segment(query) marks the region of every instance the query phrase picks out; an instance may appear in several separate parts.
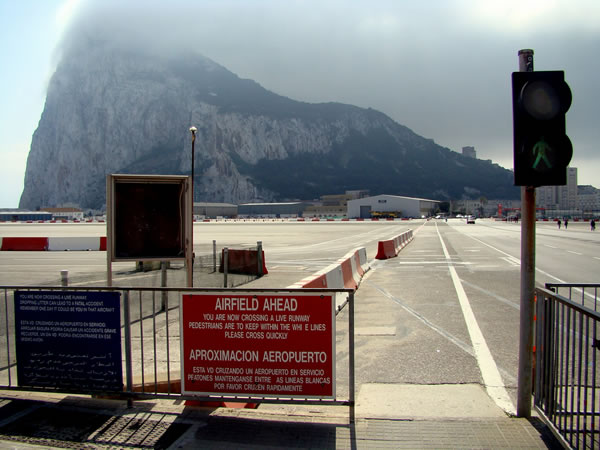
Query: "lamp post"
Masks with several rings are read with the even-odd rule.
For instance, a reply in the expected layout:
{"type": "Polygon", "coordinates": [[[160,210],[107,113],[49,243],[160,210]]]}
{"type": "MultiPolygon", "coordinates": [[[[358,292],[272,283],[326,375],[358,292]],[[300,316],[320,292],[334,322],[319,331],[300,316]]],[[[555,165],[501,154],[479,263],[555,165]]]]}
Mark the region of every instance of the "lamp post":
{"type": "Polygon", "coordinates": [[[189,128],[192,135],[192,143],[191,176],[191,187],[190,185],[192,203],[191,208],[191,215],[190,234],[189,238],[190,244],[190,248],[187,252],[188,280],[188,286],[193,288],[193,266],[194,262],[193,245],[193,234],[194,212],[194,171],[195,149],[195,140],[197,128],[193,126],[189,128]]]}
{"type": "Polygon", "coordinates": [[[189,128],[189,129],[192,135],[192,147],[191,168],[191,175],[192,179],[191,181],[192,201],[192,218],[193,216],[194,192],[194,171],[195,149],[195,140],[197,128],[193,126],[189,128]]]}

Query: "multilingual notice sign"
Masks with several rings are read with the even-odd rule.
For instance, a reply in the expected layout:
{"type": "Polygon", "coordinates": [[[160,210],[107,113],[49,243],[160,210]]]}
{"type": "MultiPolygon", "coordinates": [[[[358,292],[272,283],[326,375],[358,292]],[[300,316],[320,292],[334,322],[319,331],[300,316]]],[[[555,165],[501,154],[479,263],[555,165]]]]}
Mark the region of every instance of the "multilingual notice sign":
{"type": "Polygon", "coordinates": [[[220,295],[183,295],[181,301],[182,393],[195,395],[234,394],[241,395],[315,398],[333,398],[335,394],[335,324],[334,301],[332,295],[307,294],[281,295],[224,294],[220,295]]]}
{"type": "Polygon", "coordinates": [[[18,384],[22,387],[26,386],[59,388],[71,390],[122,391],[123,385],[121,357],[120,294],[116,292],[37,291],[16,291],[15,296],[15,326],[18,384]]]}

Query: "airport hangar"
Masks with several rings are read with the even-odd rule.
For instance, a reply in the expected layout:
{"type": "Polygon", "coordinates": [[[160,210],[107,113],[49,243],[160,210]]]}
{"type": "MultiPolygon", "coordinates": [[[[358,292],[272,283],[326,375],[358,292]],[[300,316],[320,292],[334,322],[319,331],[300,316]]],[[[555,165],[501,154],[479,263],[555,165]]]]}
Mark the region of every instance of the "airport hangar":
{"type": "Polygon", "coordinates": [[[378,196],[366,197],[348,201],[347,206],[347,218],[372,218],[372,212],[380,212],[397,213],[398,217],[405,217],[419,218],[423,216],[431,216],[439,207],[440,201],[383,194],[378,196]]]}

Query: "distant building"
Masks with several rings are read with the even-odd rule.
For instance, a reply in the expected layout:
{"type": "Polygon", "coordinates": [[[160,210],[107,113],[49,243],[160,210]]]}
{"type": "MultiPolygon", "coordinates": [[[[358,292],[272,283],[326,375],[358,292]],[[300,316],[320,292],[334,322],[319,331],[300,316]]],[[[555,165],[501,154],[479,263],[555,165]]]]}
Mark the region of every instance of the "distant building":
{"type": "Polygon", "coordinates": [[[358,199],[348,201],[347,212],[348,218],[370,218],[374,216],[374,213],[393,213],[399,217],[419,217],[432,215],[439,207],[440,201],[391,195],[380,195],[358,199]]]}
{"type": "Polygon", "coordinates": [[[0,209],[0,222],[10,222],[33,221],[41,221],[52,220],[52,214],[48,212],[38,211],[35,212],[31,211],[16,209],[0,209]]]}
{"type": "Polygon", "coordinates": [[[466,147],[462,147],[462,152],[463,156],[464,156],[476,159],[476,152],[474,147],[472,146],[464,146],[466,147]]]}
{"type": "Polygon", "coordinates": [[[346,217],[347,213],[347,202],[350,200],[360,198],[368,195],[368,191],[358,191],[348,191],[344,194],[333,194],[323,195],[320,197],[320,201],[308,206],[305,211],[305,216],[310,217],[346,217]]]}
{"type": "Polygon", "coordinates": [[[348,201],[363,198],[369,195],[369,190],[350,190],[352,191],[347,191],[343,194],[324,195],[320,197],[320,201],[319,203],[307,206],[304,215],[307,217],[347,217],[347,207],[348,201]]]}
{"type": "Polygon", "coordinates": [[[473,215],[476,216],[488,216],[490,211],[486,208],[489,204],[492,210],[494,210],[494,205],[487,201],[482,198],[473,200],[469,199],[465,199],[452,201],[450,210],[451,214],[473,215]]]}
{"type": "Polygon", "coordinates": [[[591,216],[596,216],[600,215],[600,190],[590,185],[583,185],[578,187],[578,209],[582,211],[584,217],[591,216]]]}
{"type": "Polygon", "coordinates": [[[454,214],[473,215],[483,217],[498,217],[499,214],[503,216],[512,216],[520,214],[521,204],[521,200],[493,199],[488,199],[481,197],[480,199],[470,200],[456,200],[451,203],[451,213],[454,214]]]}
{"type": "Polygon", "coordinates": [[[578,203],[578,177],[577,168],[571,167],[567,167],[567,186],[561,186],[561,198],[568,210],[569,209],[577,209],[578,203]]]}
{"type": "Polygon", "coordinates": [[[572,214],[568,212],[578,210],[578,196],[577,173],[577,168],[571,167],[567,167],[567,184],[564,186],[542,186],[536,189],[536,206],[540,208],[544,208],[548,211],[556,211],[558,214],[572,214]],[[561,210],[563,213],[558,213],[561,210]]]}
{"type": "Polygon", "coordinates": [[[84,213],[81,209],[73,207],[47,207],[45,208],[41,208],[41,210],[46,212],[51,213],[54,219],[63,220],[83,220],[84,213]]]}
{"type": "Polygon", "coordinates": [[[238,213],[238,206],[233,204],[223,203],[216,203],[194,202],[193,213],[195,217],[206,218],[214,218],[221,217],[232,218],[237,217],[238,213]]]}
{"type": "Polygon", "coordinates": [[[368,197],[370,193],[370,191],[368,190],[347,190],[344,194],[351,196],[352,199],[356,199],[368,197]]]}
{"type": "Polygon", "coordinates": [[[274,218],[287,217],[301,217],[304,211],[307,207],[307,203],[301,202],[283,202],[281,203],[250,203],[238,205],[238,213],[240,217],[270,217],[274,218]]]}

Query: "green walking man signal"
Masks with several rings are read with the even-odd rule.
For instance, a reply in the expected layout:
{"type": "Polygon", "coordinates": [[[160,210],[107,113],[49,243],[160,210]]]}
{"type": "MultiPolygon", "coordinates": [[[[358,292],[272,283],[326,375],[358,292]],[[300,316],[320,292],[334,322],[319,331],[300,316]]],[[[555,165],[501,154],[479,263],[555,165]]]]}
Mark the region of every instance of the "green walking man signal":
{"type": "Polygon", "coordinates": [[[564,71],[545,71],[543,72],[516,72],[512,74],[513,120],[514,142],[514,184],[524,186],[565,185],[567,177],[567,168],[573,153],[572,145],[566,133],[565,115],[571,105],[572,97],[570,89],[564,79],[564,71]]]}
{"type": "Polygon", "coordinates": [[[536,143],[533,148],[533,153],[536,158],[534,163],[532,167],[535,170],[541,170],[541,167],[538,169],[539,162],[544,162],[547,169],[551,169],[552,165],[548,159],[546,155],[547,151],[552,150],[545,141],[542,136],[541,140],[536,143]]]}

